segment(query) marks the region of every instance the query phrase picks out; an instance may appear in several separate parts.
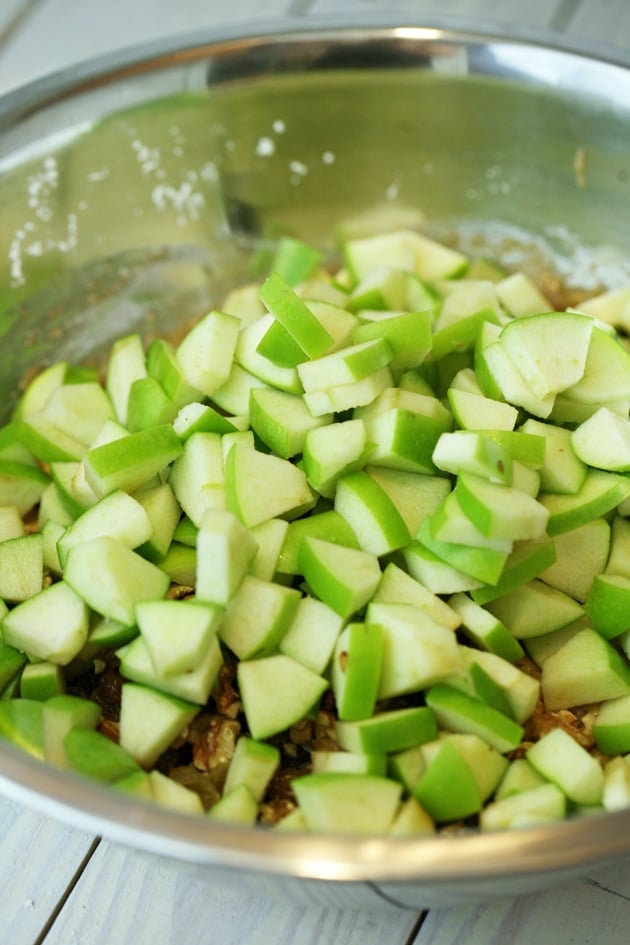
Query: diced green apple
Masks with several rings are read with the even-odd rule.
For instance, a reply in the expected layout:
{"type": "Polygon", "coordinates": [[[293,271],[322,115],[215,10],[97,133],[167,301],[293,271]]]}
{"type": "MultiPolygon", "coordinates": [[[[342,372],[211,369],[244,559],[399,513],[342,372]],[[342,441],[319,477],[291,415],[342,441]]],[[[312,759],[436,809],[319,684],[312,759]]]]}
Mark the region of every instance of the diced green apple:
{"type": "Polygon", "coordinates": [[[451,489],[449,478],[389,468],[385,466],[366,465],[365,470],[391,499],[406,525],[411,535],[415,535],[423,521],[434,512],[451,489]]]}
{"type": "Polygon", "coordinates": [[[451,630],[455,630],[460,626],[461,620],[459,614],[438,596],[430,591],[419,581],[414,578],[394,562],[390,562],[386,565],[378,586],[372,598],[373,603],[382,602],[411,604],[417,609],[425,613],[431,620],[443,625],[451,630]]]}
{"type": "Polygon", "coordinates": [[[308,433],[312,430],[332,423],[332,415],[323,414],[315,417],[311,414],[301,396],[270,388],[254,388],[250,394],[249,417],[251,426],[259,438],[278,456],[287,460],[303,451],[308,433]]]}
{"type": "Polygon", "coordinates": [[[524,792],[543,785],[548,782],[536,771],[526,758],[515,758],[507,767],[494,795],[496,801],[524,792]]]}
{"type": "Polygon", "coordinates": [[[565,795],[555,784],[546,783],[497,800],[486,806],[480,815],[480,826],[482,831],[495,831],[547,823],[551,821],[561,820],[566,816],[567,800],[565,795]]]}
{"type": "Polygon", "coordinates": [[[160,806],[186,814],[200,815],[204,813],[204,807],[200,795],[195,791],[154,769],[147,776],[151,791],[151,800],[160,806]]]}
{"type": "Polygon", "coordinates": [[[611,537],[611,528],[606,518],[596,518],[579,527],[555,536],[553,541],[556,553],[556,560],[550,567],[541,572],[540,578],[547,583],[583,603],[588,597],[595,575],[602,573],[608,565],[611,537]]]}
{"type": "Polygon", "coordinates": [[[213,403],[230,415],[246,415],[249,408],[250,393],[252,389],[269,387],[264,381],[234,362],[229,375],[224,384],[213,393],[212,398],[213,403]]]}
{"type": "Polygon", "coordinates": [[[185,377],[191,386],[199,390],[208,397],[212,397],[228,379],[234,356],[241,324],[239,319],[227,313],[213,310],[194,325],[177,347],[177,359],[185,377]]]}
{"type": "Polygon", "coordinates": [[[336,643],[331,668],[331,680],[338,716],[342,720],[351,720],[367,718],[371,716],[374,710],[378,694],[381,671],[383,644],[383,630],[378,624],[355,622],[349,624],[340,634],[336,643]]]}
{"type": "Polygon", "coordinates": [[[381,570],[376,556],[359,549],[345,547],[307,535],[302,541],[298,554],[298,566],[313,593],[342,617],[348,618],[360,610],[370,599],[380,580],[381,570]]]}
{"type": "Polygon", "coordinates": [[[425,706],[380,711],[368,719],[349,721],[337,721],[335,727],[338,742],[344,750],[374,754],[381,754],[401,751],[437,738],[437,729],[435,717],[431,710],[425,706]]]}
{"type": "Polygon", "coordinates": [[[605,700],[619,698],[630,694],[630,668],[619,652],[602,636],[594,630],[587,627],[574,634],[555,652],[543,661],[541,682],[543,698],[546,708],[550,711],[601,702],[605,700]]]}
{"type": "Polygon", "coordinates": [[[546,538],[536,541],[517,543],[513,551],[508,557],[501,575],[499,579],[494,586],[489,585],[471,589],[471,597],[476,603],[484,605],[491,601],[499,598],[540,575],[545,569],[552,565],[556,558],[554,544],[546,538]]]}
{"type": "Polygon", "coordinates": [[[242,826],[252,826],[256,821],[258,814],[258,804],[245,784],[241,784],[224,794],[211,808],[208,815],[211,820],[223,823],[230,823],[242,826]]]}
{"type": "MultiPolygon", "coordinates": [[[[258,348],[266,333],[276,323],[273,315],[269,314],[260,318],[240,331],[237,342],[234,356],[236,363],[247,372],[270,386],[298,395],[302,392],[302,384],[296,368],[292,367],[281,366],[259,352],[258,348]]],[[[221,407],[221,387],[211,396],[221,407]]],[[[227,376],[224,381],[229,381],[227,376]]]]}
{"type": "Polygon", "coordinates": [[[175,459],[170,470],[168,481],[181,508],[198,528],[208,510],[226,510],[224,463],[221,434],[215,433],[199,433],[193,434],[185,441],[181,454],[175,459]]]}
{"type": "Polygon", "coordinates": [[[79,594],[64,580],[52,584],[13,608],[2,622],[3,641],[35,657],[64,666],[80,653],[88,637],[89,621],[88,608],[79,594]]]}
{"type": "Polygon", "coordinates": [[[435,241],[428,237],[411,230],[398,230],[391,233],[351,240],[344,245],[344,257],[348,268],[356,279],[360,279],[377,265],[389,265],[415,273],[422,279],[428,281],[454,277],[462,273],[468,265],[466,257],[460,252],[435,241]]]}
{"type": "Polygon", "coordinates": [[[40,663],[28,663],[24,668],[20,677],[20,699],[38,699],[41,703],[55,696],[64,695],[66,683],[61,667],[56,663],[51,663],[44,660],[40,663]]]}
{"type": "Polygon", "coordinates": [[[354,330],[352,337],[354,344],[382,337],[388,341],[394,353],[391,366],[394,371],[402,370],[420,365],[429,352],[432,345],[430,312],[404,312],[371,322],[365,322],[354,330]]]}
{"type": "Polygon", "coordinates": [[[435,473],[436,469],[432,457],[434,449],[441,435],[452,428],[452,415],[437,398],[415,393],[411,391],[390,387],[365,408],[354,413],[365,422],[369,441],[375,445],[370,457],[370,464],[421,473],[435,473]]]}
{"type": "Polygon", "coordinates": [[[490,538],[507,539],[512,541],[538,539],[544,535],[549,515],[548,510],[535,499],[520,490],[464,472],[458,476],[455,493],[463,510],[483,534],[490,538]]]}
{"type": "Polygon", "coordinates": [[[596,630],[608,639],[613,639],[630,628],[630,579],[621,575],[608,574],[595,574],[589,593],[584,605],[584,609],[596,630]]]}
{"type": "Polygon", "coordinates": [[[167,395],[157,380],[153,377],[146,377],[135,381],[132,385],[129,393],[126,424],[130,434],[173,422],[178,412],[178,407],[167,395]]]}
{"type": "Polygon", "coordinates": [[[459,593],[450,597],[447,603],[457,614],[461,619],[462,632],[483,650],[493,653],[511,662],[516,662],[523,657],[523,649],[514,636],[500,619],[482,607],[464,593],[459,593]]]}
{"type": "MultiPolygon", "coordinates": [[[[4,642],[0,643],[0,692],[4,690],[9,683],[18,676],[21,670],[23,675],[23,667],[26,669],[24,665],[27,661],[26,655],[18,649],[4,642]]],[[[2,618],[7,612],[6,608],[0,607],[0,628],[2,618]]],[[[37,698],[37,694],[20,693],[26,698],[37,698]]],[[[40,664],[28,664],[35,666],[40,664]]]]}
{"type": "Polygon", "coordinates": [[[369,754],[361,752],[353,752],[341,750],[314,750],[311,754],[312,770],[313,774],[326,773],[347,773],[383,776],[387,775],[387,757],[383,754],[369,754]]]}
{"type": "Polygon", "coordinates": [[[582,487],[577,493],[570,495],[563,495],[540,492],[538,500],[549,512],[547,527],[547,534],[553,536],[575,529],[591,520],[605,515],[630,496],[630,480],[620,474],[590,468],[582,487]]]}
{"type": "Polygon", "coordinates": [[[456,475],[464,471],[498,482],[510,485],[512,477],[512,457],[508,450],[491,437],[481,432],[460,431],[443,433],[437,441],[433,454],[433,462],[438,468],[456,475]]]}
{"type": "Polygon", "coordinates": [[[513,750],[518,746],[523,736],[523,728],[514,721],[490,706],[444,683],[438,683],[426,692],[426,703],[433,710],[439,725],[448,731],[477,735],[501,753],[513,750]]]}
{"type": "Polygon", "coordinates": [[[316,705],[329,684],[325,679],[284,654],[275,654],[259,659],[239,661],[237,669],[238,684],[247,723],[251,736],[256,740],[264,740],[289,728],[307,715],[316,705]]]}
{"type": "Polygon", "coordinates": [[[223,789],[224,794],[228,794],[231,790],[244,784],[258,803],[262,800],[269,783],[280,763],[280,751],[277,747],[245,737],[239,738],[227,771],[223,789]]]}
{"type": "Polygon", "coordinates": [[[146,365],[149,376],[157,381],[167,397],[177,410],[189,403],[198,399],[202,393],[193,385],[186,378],[176,351],[172,344],[165,339],[159,337],[152,340],[146,352],[146,365]]]}
{"type": "Polygon", "coordinates": [[[170,424],[160,426],[138,432],[92,448],[85,454],[85,470],[88,483],[100,497],[119,489],[132,492],[141,487],[155,475],[167,468],[182,453],[182,444],[170,424]]]}
{"type": "Polygon", "coordinates": [[[623,757],[615,757],[608,761],[604,769],[604,786],[602,803],[605,810],[620,810],[630,805],[630,765],[623,757]]]}
{"type": "Polygon", "coordinates": [[[42,536],[36,533],[6,540],[0,543],[0,599],[11,602],[24,601],[41,591],[43,583],[43,543],[42,536]]]}
{"type": "Polygon", "coordinates": [[[44,703],[38,700],[21,698],[0,701],[0,736],[33,757],[44,761],[44,740],[43,713],[44,703]]]}
{"type": "Polygon", "coordinates": [[[245,577],[257,553],[258,545],[250,533],[231,512],[207,511],[203,517],[197,537],[196,593],[199,599],[225,607],[235,593],[245,577]]]}
{"type": "Polygon", "coordinates": [[[549,311],[549,302],[528,275],[522,272],[516,272],[502,278],[496,285],[496,291],[500,302],[511,316],[516,318],[543,313],[549,311]]]}
{"type": "Polygon", "coordinates": [[[120,660],[121,674],[124,678],[199,705],[205,705],[209,697],[224,659],[217,637],[213,636],[208,646],[193,670],[166,676],[157,673],[143,636],[139,636],[116,652],[120,660]]]}
{"type": "Polygon", "coordinates": [[[263,580],[269,581],[273,580],[278,572],[279,560],[289,527],[289,523],[279,518],[273,518],[250,528],[250,532],[259,547],[250,569],[252,575],[263,580]]]}
{"type": "Polygon", "coordinates": [[[334,384],[325,390],[319,390],[304,393],[304,399],[310,412],[316,417],[330,413],[339,413],[369,404],[382,392],[391,387],[393,380],[392,373],[387,365],[359,380],[349,383],[334,384]]]}
{"type": "Polygon", "coordinates": [[[570,388],[580,380],[585,372],[586,362],[593,325],[593,318],[569,312],[554,313],[531,314],[508,323],[501,332],[500,341],[537,397],[545,398],[570,388]]]}
{"type": "Polygon", "coordinates": [[[65,531],[58,541],[57,548],[61,567],[65,565],[70,549],[92,539],[107,535],[119,541],[127,547],[133,549],[149,540],[153,531],[151,523],[142,505],[122,490],[117,490],[103,498],[74,521],[65,531]]]}
{"type": "MultiPolygon", "coordinates": [[[[499,581],[509,556],[509,551],[458,542],[449,542],[436,539],[432,534],[431,522],[428,518],[422,524],[417,534],[417,544],[421,545],[441,561],[476,581],[493,585],[499,581]]],[[[454,583],[452,587],[446,584],[441,592],[468,590],[476,584],[454,583]]],[[[406,546],[405,552],[412,546],[406,546]]]]}
{"type": "Polygon", "coordinates": [[[428,590],[435,594],[448,594],[475,589],[482,586],[482,582],[460,570],[452,564],[448,563],[419,541],[413,541],[402,550],[406,567],[413,578],[425,585],[428,590]]]}
{"type": "Polygon", "coordinates": [[[91,444],[105,422],[114,417],[114,410],[108,395],[97,381],[76,384],[63,384],[54,391],[42,410],[41,417],[53,424],[66,434],[88,447],[91,444]]]}
{"type": "Polygon", "coordinates": [[[604,701],[599,708],[592,729],[596,744],[599,751],[606,755],[627,755],[630,751],[630,695],[604,701]]]}
{"type": "Polygon", "coordinates": [[[326,354],[333,344],[333,339],[323,326],[283,277],[275,271],[268,277],[259,290],[260,297],[268,310],[290,335],[309,359],[319,358],[326,354]]]}
{"type": "Polygon", "coordinates": [[[144,557],[155,563],[159,562],[166,554],[173,540],[174,534],[181,515],[181,510],[170,483],[166,482],[140,490],[134,494],[134,498],[144,510],[149,522],[151,529],[149,536],[138,548],[139,553],[144,557]]]}
{"type": "Polygon", "coordinates": [[[376,602],[372,601],[368,606],[365,620],[369,625],[375,624],[381,628],[383,640],[382,661],[378,693],[379,699],[385,699],[417,691],[448,677],[460,669],[461,663],[455,635],[452,630],[437,622],[411,604],[376,602]]]}
{"type": "Polygon", "coordinates": [[[44,703],[43,710],[43,723],[45,758],[51,763],[63,768],[70,767],[70,762],[65,745],[66,737],[74,728],[79,727],[83,729],[95,729],[101,720],[102,712],[101,706],[90,700],[67,694],[62,694],[51,698],[44,703]]]}
{"type": "Polygon", "coordinates": [[[489,430],[493,429],[513,431],[518,418],[518,410],[511,405],[467,390],[458,389],[451,385],[447,392],[448,405],[459,427],[467,431],[489,430]]]}
{"type": "Polygon", "coordinates": [[[309,483],[319,494],[328,497],[334,496],[336,482],[340,476],[363,467],[370,451],[367,440],[367,434],[364,422],[358,418],[344,421],[315,426],[307,431],[303,443],[303,467],[309,483]]]}
{"type": "Polygon", "coordinates": [[[300,548],[305,537],[309,536],[350,548],[359,548],[359,542],[350,524],[334,508],[312,514],[289,523],[280,553],[278,561],[277,569],[280,574],[290,574],[294,575],[300,573],[299,556],[300,548]]]}
{"type": "Polygon", "coordinates": [[[402,517],[385,491],[363,470],[343,475],[337,481],[334,505],[335,510],[349,523],[362,549],[378,557],[398,549],[407,544],[412,538],[402,517]]]}
{"type": "Polygon", "coordinates": [[[304,390],[308,394],[319,391],[325,391],[336,386],[350,384],[363,380],[389,364],[394,356],[393,350],[385,338],[380,337],[349,346],[332,353],[298,365],[297,371],[304,390]]]}
{"type": "Polygon", "coordinates": [[[120,746],[145,769],[151,768],[162,753],[195,717],[199,710],[198,706],[146,686],[126,682],[122,685],[120,716],[120,746]]]}
{"type": "Polygon", "coordinates": [[[445,822],[466,818],[480,811],[483,803],[477,782],[466,761],[454,745],[447,741],[443,741],[437,745],[437,749],[413,790],[413,795],[436,822],[445,822]]]}
{"type": "Polygon", "coordinates": [[[96,612],[129,625],[135,624],[135,605],[141,601],[164,598],[170,584],[169,576],[162,570],[113,538],[102,536],[70,549],[66,562],[64,577],[68,585],[96,612]]]}
{"type": "Polygon", "coordinates": [[[279,651],[297,661],[319,675],[323,674],[331,659],[337,639],[344,625],[344,620],[330,607],[313,597],[305,595],[299,601],[294,615],[288,629],[279,643],[279,651]]]}
{"type": "Polygon", "coordinates": [[[606,407],[601,407],[590,417],[578,426],[570,435],[570,441],[574,451],[581,461],[595,468],[617,472],[630,472],[630,421],[627,416],[620,416],[606,407]]]}
{"type": "Polygon", "coordinates": [[[628,352],[618,336],[601,329],[596,322],[592,332],[584,372],[581,379],[564,393],[574,402],[589,404],[602,404],[627,399],[630,395],[630,376],[628,352]]]}
{"type": "Polygon", "coordinates": [[[294,780],[293,785],[299,805],[305,816],[308,829],[320,833],[384,835],[391,830],[398,808],[402,791],[401,786],[394,781],[377,776],[339,773],[321,773],[303,776],[294,780]]]}
{"type": "Polygon", "coordinates": [[[225,465],[225,483],[227,506],[247,528],[272,518],[283,516],[296,517],[308,510],[316,503],[303,471],[288,460],[240,445],[235,445],[228,454],[225,465]]]}
{"type": "Polygon", "coordinates": [[[127,421],[127,411],[130,389],[134,382],[147,376],[146,362],[144,348],[141,336],[137,333],[133,333],[115,340],[109,352],[105,381],[105,386],[115,411],[116,417],[121,424],[126,425],[127,421]]]}
{"type": "MultiPolygon", "coordinates": [[[[140,770],[138,764],[127,751],[104,734],[91,728],[76,725],[68,733],[63,742],[66,758],[66,767],[87,777],[103,782],[110,783],[132,775],[140,770]]],[[[46,726],[46,715],[48,707],[44,711],[46,726]]]]}
{"type": "Polygon", "coordinates": [[[546,444],[544,462],[540,470],[541,479],[540,486],[544,492],[573,494],[579,491],[583,485],[587,472],[586,464],[577,456],[572,443],[572,433],[568,430],[547,422],[543,422],[530,418],[519,428],[523,432],[544,437],[546,444]]]}
{"type": "Polygon", "coordinates": [[[583,616],[584,611],[581,605],[569,595],[550,586],[537,578],[486,604],[487,610],[504,623],[517,639],[525,639],[550,633],[573,622],[583,616]]]}
{"type": "Polygon", "coordinates": [[[298,286],[313,275],[322,260],[322,253],[308,244],[294,237],[283,236],[278,241],[270,268],[271,272],[279,274],[290,286],[298,286]]]}
{"type": "Polygon", "coordinates": [[[210,605],[201,606],[197,603],[184,600],[150,600],[137,603],[135,610],[136,620],[158,674],[166,676],[193,671],[199,664],[217,630],[223,613],[210,605]]]}
{"type": "Polygon", "coordinates": [[[601,765],[592,755],[563,729],[558,727],[540,737],[526,752],[526,758],[538,772],[561,789],[573,803],[585,805],[595,805],[601,802],[603,793],[604,777],[601,765]]]}
{"type": "Polygon", "coordinates": [[[278,645],[288,628],[295,614],[300,598],[300,593],[297,589],[262,580],[251,575],[246,575],[229,602],[218,631],[221,639],[240,660],[247,660],[269,655],[276,650],[278,645]]]}

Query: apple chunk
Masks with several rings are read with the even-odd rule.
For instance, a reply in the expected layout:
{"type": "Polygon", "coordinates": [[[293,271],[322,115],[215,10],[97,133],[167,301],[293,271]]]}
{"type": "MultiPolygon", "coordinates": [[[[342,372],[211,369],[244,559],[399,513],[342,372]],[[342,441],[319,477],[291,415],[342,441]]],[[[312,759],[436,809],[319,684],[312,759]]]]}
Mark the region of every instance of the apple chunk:
{"type": "Polygon", "coordinates": [[[401,798],[402,786],[394,781],[377,776],[333,772],[307,775],[295,780],[293,784],[300,808],[304,813],[309,829],[317,832],[351,834],[386,834],[391,829],[401,798]]]}
{"type": "Polygon", "coordinates": [[[252,738],[259,740],[266,739],[290,727],[309,713],[318,702],[328,685],[328,681],[284,654],[276,654],[258,659],[240,661],[237,668],[237,677],[246,719],[252,738]]]}
{"type": "Polygon", "coordinates": [[[342,617],[349,617],[358,611],[369,601],[381,578],[381,572],[377,557],[359,549],[345,547],[307,535],[303,540],[298,553],[298,564],[303,575],[314,593],[342,617]]]}

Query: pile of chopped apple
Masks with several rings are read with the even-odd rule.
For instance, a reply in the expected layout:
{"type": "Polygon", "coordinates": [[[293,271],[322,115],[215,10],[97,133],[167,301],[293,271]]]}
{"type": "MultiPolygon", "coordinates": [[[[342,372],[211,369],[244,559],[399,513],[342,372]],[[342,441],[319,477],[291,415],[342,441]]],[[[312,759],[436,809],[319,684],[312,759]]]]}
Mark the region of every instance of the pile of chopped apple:
{"type": "Polygon", "coordinates": [[[407,230],[351,240],[343,246],[344,267],[330,276],[313,250],[293,238],[281,241],[266,281],[231,291],[222,308],[202,317],[176,345],[160,337],[146,347],[136,333],[114,342],[101,378],[88,369],[57,362],[31,379],[0,439],[0,733],[36,757],[156,803],[223,821],[252,825],[281,761],[276,738],[334,698],[336,751],[312,750],[310,767],[292,783],[296,806],[275,828],[418,836],[461,821],[489,831],[630,806],[630,357],[620,334],[630,321],[630,288],[606,292],[574,309],[555,313],[532,281],[407,230]],[[243,724],[218,802],[206,812],[197,792],[166,776],[158,761],[201,711],[213,706],[213,691],[226,654],[234,661],[243,724]],[[119,660],[122,689],[118,724],[104,726],[100,704],[66,691],[77,675],[100,666],[106,653],[119,660]],[[590,719],[592,744],[575,737],[560,721],[565,710],[590,719]],[[530,719],[545,712],[548,730],[532,739],[530,719]]]}

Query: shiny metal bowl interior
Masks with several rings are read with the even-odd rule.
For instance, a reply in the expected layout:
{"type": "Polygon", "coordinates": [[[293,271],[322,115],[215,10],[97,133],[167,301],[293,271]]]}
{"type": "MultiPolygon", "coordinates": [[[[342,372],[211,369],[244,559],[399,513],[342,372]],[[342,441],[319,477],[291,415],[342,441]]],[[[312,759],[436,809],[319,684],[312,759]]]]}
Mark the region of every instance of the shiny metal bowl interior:
{"type": "MultiPolygon", "coordinates": [[[[329,23],[264,32],[214,34],[174,46],[156,46],[100,61],[34,84],[0,101],[0,389],[3,393],[0,420],[6,419],[25,376],[51,360],[92,358],[121,331],[176,332],[222,297],[229,286],[249,280],[277,233],[290,232],[320,245],[333,257],[339,228],[360,230],[375,211],[382,221],[422,227],[472,252],[486,252],[533,272],[543,266],[568,284],[593,288],[618,284],[630,276],[630,232],[625,211],[630,197],[630,70],[618,55],[558,46],[554,37],[511,38],[437,24],[374,24],[360,29],[329,23]]],[[[7,746],[0,746],[0,788],[5,794],[78,826],[211,876],[252,883],[255,890],[348,907],[389,905],[413,908],[529,891],[630,854],[630,811],[496,835],[452,835],[414,841],[281,835],[226,827],[152,808],[40,764],[7,746]]]]}

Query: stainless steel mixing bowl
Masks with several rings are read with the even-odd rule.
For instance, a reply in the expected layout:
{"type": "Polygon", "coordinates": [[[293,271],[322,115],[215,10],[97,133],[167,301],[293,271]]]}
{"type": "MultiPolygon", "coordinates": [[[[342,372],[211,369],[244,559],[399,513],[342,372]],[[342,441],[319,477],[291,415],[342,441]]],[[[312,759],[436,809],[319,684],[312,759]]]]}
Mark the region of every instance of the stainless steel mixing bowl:
{"type": "MultiPolygon", "coordinates": [[[[293,232],[334,253],[336,233],[372,225],[418,224],[465,248],[497,254],[506,264],[551,271],[566,283],[591,287],[617,284],[630,276],[630,70],[619,54],[557,45],[557,37],[483,35],[458,24],[373,23],[357,28],[330,22],[299,29],[288,21],[269,31],[225,32],[117,55],[46,79],[9,95],[0,104],[0,387],[4,420],[28,372],[54,359],[91,357],[123,330],[174,331],[221,299],[228,286],[248,279],[278,232],[293,232]]],[[[417,908],[539,889],[630,854],[630,811],[496,834],[462,834],[415,840],[286,835],[227,827],[144,805],[31,760],[8,745],[0,745],[0,787],[5,794],[69,822],[208,877],[301,902],[343,906],[417,908]]]]}

